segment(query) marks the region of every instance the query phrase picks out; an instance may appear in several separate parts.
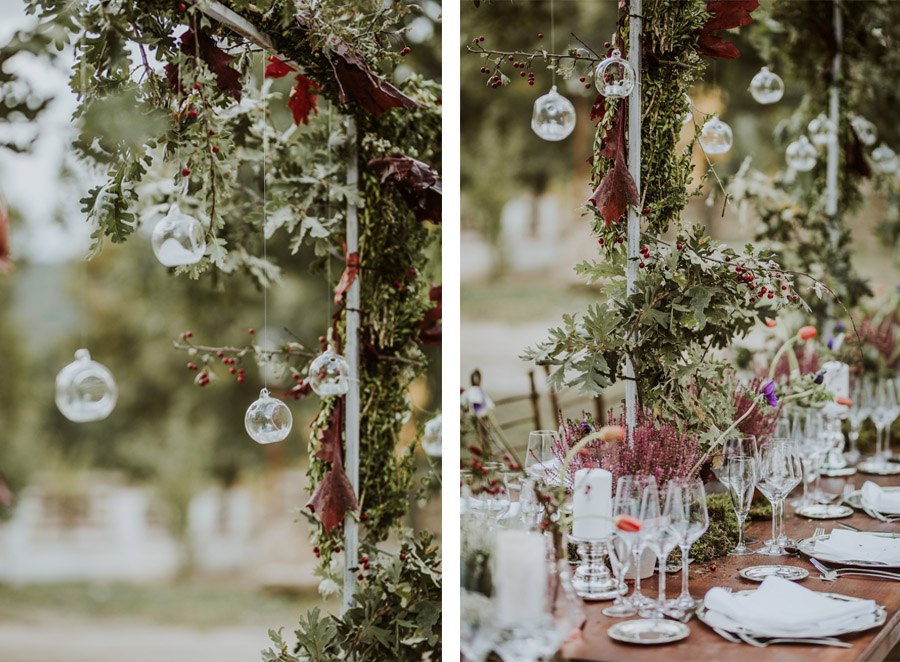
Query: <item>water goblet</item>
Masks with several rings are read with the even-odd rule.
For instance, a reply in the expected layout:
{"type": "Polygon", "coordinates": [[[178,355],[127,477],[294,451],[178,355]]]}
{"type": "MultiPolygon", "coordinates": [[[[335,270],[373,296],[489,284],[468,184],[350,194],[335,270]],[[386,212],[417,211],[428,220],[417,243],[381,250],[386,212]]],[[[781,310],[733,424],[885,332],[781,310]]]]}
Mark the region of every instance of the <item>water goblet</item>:
{"type": "MultiPolygon", "coordinates": [[[[696,604],[689,591],[689,556],[691,545],[699,539],[708,528],[709,522],[705,491],[701,479],[672,479],[667,486],[666,510],[669,520],[671,529],[675,531],[682,558],[682,583],[680,596],[666,605],[683,615],[694,610],[696,604]]],[[[753,466],[754,460],[746,456],[731,457],[729,463],[738,460],[748,462],[753,466]]]]}
{"type": "Polygon", "coordinates": [[[658,578],[659,590],[658,599],[650,605],[638,610],[641,618],[664,618],[665,601],[666,567],[667,558],[678,542],[678,537],[675,530],[671,525],[670,514],[671,504],[667,495],[664,506],[661,502],[658,487],[654,484],[649,486],[643,491],[641,505],[641,526],[640,535],[646,546],[657,555],[659,566],[658,578]]]}
{"type": "Polygon", "coordinates": [[[772,527],[772,538],[758,553],[771,556],[781,556],[789,554],[784,548],[783,517],[784,500],[793,488],[799,484],[802,472],[797,441],[790,439],[780,439],[774,438],[764,444],[760,451],[757,479],[757,486],[770,502],[773,510],[772,527]]]}
{"type": "Polygon", "coordinates": [[[743,535],[744,525],[751,505],[756,483],[756,463],[748,457],[734,457],[729,459],[727,471],[729,495],[738,521],[738,542],[736,547],[729,552],[729,556],[743,556],[755,553],[746,546],[743,535]]]}

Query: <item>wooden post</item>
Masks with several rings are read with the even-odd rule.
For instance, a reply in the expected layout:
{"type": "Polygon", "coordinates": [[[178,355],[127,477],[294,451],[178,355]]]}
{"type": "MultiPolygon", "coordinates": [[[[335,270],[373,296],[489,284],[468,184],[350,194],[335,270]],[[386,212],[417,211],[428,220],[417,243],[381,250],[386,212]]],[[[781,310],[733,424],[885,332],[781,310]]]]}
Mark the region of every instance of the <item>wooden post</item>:
{"type": "MultiPolygon", "coordinates": [[[[560,413],[560,408],[557,393],[553,389],[549,389],[549,396],[551,407],[552,412],[554,417],[558,417],[560,413]]],[[[545,375],[549,378],[550,372],[549,366],[545,365],[544,368],[545,375]]]]}
{"type": "Polygon", "coordinates": [[[534,370],[530,370],[528,374],[530,385],[529,399],[531,404],[532,410],[534,428],[532,429],[538,430],[542,429],[539,402],[539,395],[537,391],[536,386],[534,370]]]}
{"type": "Polygon", "coordinates": [[[602,393],[594,397],[595,415],[595,424],[599,426],[603,426],[607,424],[606,415],[605,399],[602,393]]]}

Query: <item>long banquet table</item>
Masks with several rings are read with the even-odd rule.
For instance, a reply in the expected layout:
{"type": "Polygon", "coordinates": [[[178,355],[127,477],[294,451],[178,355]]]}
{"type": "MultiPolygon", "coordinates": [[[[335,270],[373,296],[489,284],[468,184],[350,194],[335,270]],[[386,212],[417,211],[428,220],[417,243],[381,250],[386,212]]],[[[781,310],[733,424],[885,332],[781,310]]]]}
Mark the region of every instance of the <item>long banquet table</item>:
{"type": "MultiPolygon", "coordinates": [[[[862,577],[842,577],[833,582],[824,582],[805,556],[774,557],[753,555],[717,559],[714,572],[705,563],[701,568],[692,563],[690,573],[690,591],[695,598],[702,598],[711,587],[721,586],[739,590],[755,589],[759,584],[740,578],[739,569],[755,565],[778,563],[801,566],[811,574],[799,584],[813,590],[831,592],[872,599],[887,608],[887,620],[881,628],[840,636],[842,640],[854,645],[849,649],[818,645],[775,644],[762,648],[728,642],[696,618],[689,621],[690,635],[678,643],[659,645],[637,645],[620,643],[607,636],[608,627],[622,620],[606,617],[599,612],[610,602],[586,602],[587,621],[581,637],[568,642],[561,651],[567,659],[588,661],[693,660],[697,662],[728,660],[758,660],[773,661],[816,660],[820,662],[847,662],[851,660],[884,660],[900,638],[900,583],[862,577]]],[[[795,539],[807,538],[821,525],[829,532],[841,521],[865,531],[900,531],[900,523],[882,523],[857,510],[852,516],[838,520],[812,520],[796,516],[790,506],[786,506],[785,527],[788,536],[795,539]]],[[[839,493],[847,482],[859,488],[867,479],[885,486],[900,485],[900,477],[874,477],[858,473],[846,479],[822,479],[822,489],[839,493]]],[[[767,539],[771,532],[771,522],[753,522],[748,528],[748,537],[767,539]]],[[[667,576],[667,597],[674,598],[680,593],[681,573],[667,576]]],[[[657,579],[655,575],[642,581],[642,592],[654,598],[657,594],[657,579]]]]}

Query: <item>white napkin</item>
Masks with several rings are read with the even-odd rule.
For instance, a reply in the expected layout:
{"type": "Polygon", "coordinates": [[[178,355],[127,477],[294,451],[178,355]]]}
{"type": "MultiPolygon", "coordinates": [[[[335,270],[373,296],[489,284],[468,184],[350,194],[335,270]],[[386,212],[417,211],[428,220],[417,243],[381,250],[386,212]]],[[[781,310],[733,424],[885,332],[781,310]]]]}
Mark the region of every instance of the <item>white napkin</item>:
{"type": "Polygon", "coordinates": [[[855,560],[881,562],[893,565],[900,565],[900,538],[892,538],[877,536],[866,533],[837,529],[833,529],[827,539],[817,539],[814,548],[814,554],[823,554],[839,561],[846,561],[855,560]]]}
{"type": "Polygon", "coordinates": [[[871,481],[867,481],[863,486],[861,490],[861,500],[864,507],[881,513],[890,514],[900,514],[900,491],[886,491],[882,487],[871,481]]]}
{"type": "Polygon", "coordinates": [[[805,588],[791,581],[775,576],[765,578],[758,589],[749,594],[736,594],[719,587],[708,590],[704,600],[709,616],[725,616],[714,625],[726,627],[727,619],[763,636],[810,636],[806,633],[836,631],[855,619],[875,612],[876,603],[871,600],[845,602],[829,598],[820,593],[805,588]]]}

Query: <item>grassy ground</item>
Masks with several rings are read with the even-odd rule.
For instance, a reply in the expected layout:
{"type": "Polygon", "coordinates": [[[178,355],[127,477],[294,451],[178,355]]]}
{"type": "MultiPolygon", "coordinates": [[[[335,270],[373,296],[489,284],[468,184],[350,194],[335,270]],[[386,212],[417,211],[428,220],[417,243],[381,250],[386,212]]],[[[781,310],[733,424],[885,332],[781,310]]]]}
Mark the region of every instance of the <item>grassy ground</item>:
{"type": "Polygon", "coordinates": [[[596,294],[586,287],[567,287],[552,278],[530,275],[526,278],[511,278],[475,283],[463,283],[461,290],[461,316],[463,320],[489,320],[515,323],[538,319],[559,320],[562,314],[584,310],[597,299],[596,294]]]}

